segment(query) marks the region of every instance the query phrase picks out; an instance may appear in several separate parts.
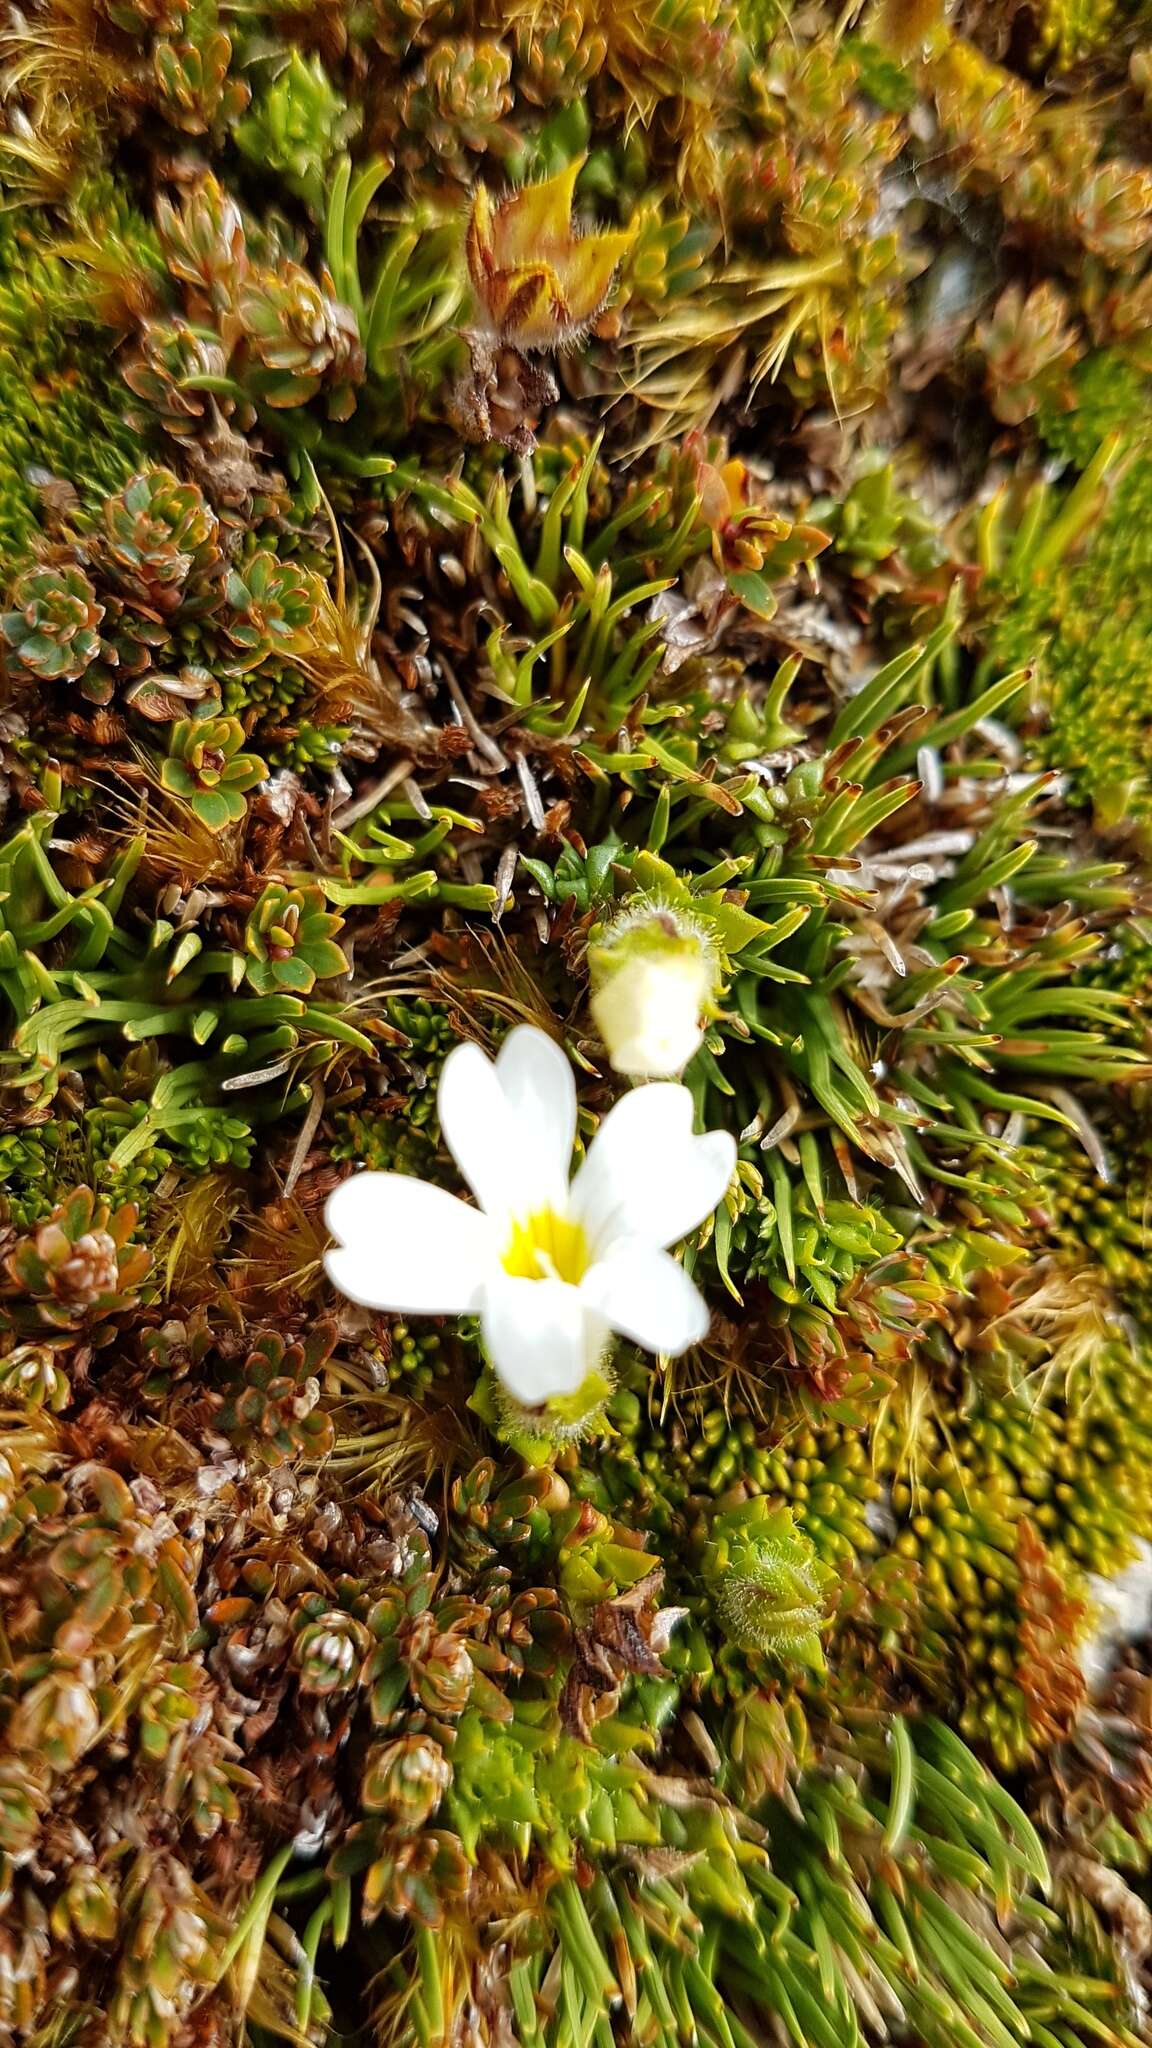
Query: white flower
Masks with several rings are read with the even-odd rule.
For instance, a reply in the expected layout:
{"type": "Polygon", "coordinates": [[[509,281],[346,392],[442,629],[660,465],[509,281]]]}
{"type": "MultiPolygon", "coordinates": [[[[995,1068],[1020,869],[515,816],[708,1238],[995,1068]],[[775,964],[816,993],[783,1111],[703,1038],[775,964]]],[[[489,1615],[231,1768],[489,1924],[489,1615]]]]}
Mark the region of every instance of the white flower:
{"type": "Polygon", "coordinates": [[[494,1064],[473,1044],[458,1046],[444,1063],[437,1100],[443,1136],[479,1203],[478,1209],[435,1187],[406,1176],[368,1171],[348,1179],[329,1198],[325,1221],[339,1245],[326,1256],[327,1273],[342,1292],[363,1305],[407,1314],[479,1314],[487,1353],[506,1390],[525,1407],[575,1392],[603,1358],[613,1331],[659,1354],[678,1355],[706,1334],[709,1313],[695,1285],[666,1250],[712,1212],[728,1185],[737,1158],[733,1137],[721,1131],[692,1135],[692,1098],[683,1086],[657,1083],[633,1090],[610,1110],[570,1186],[569,1172],[576,1129],[576,1087],[566,1056],[546,1034],[530,1026],[511,1031],[494,1064]]]}
{"type": "Polygon", "coordinates": [[[592,987],[590,1009],[614,1070],[633,1077],[664,1078],[679,1074],[701,1045],[705,1018],[710,1013],[720,977],[715,947],[696,922],[663,907],[649,905],[624,912],[589,952],[592,987]]]}

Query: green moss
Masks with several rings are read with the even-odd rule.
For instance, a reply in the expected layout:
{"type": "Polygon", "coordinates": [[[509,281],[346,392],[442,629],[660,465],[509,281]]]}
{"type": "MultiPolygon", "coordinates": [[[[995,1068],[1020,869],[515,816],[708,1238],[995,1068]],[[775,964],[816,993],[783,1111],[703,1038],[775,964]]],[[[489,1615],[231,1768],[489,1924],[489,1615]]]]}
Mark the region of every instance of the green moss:
{"type": "Polygon", "coordinates": [[[1152,393],[1147,372],[1118,348],[1100,348],[1090,353],[1071,373],[1075,404],[1064,409],[1042,401],[1038,413],[1038,423],[1045,445],[1055,457],[1081,471],[1087,468],[1101,443],[1109,436],[1118,434],[1138,446],[1152,428],[1152,393]]]}
{"type": "Polygon", "coordinates": [[[1147,761],[1150,726],[1145,681],[1152,635],[1152,456],[1138,446],[1114,490],[1098,528],[1079,558],[1037,573],[1004,591],[1004,612],[989,634],[993,660],[1006,666],[1021,658],[1034,661],[1049,728],[1040,743],[1048,761],[1071,776],[1073,789],[1104,827],[1130,821],[1142,828],[1152,809],[1147,761]]]}
{"type": "Polygon", "coordinates": [[[0,544],[8,571],[30,551],[54,481],[70,489],[84,508],[94,509],[104,496],[122,485],[143,460],[145,440],[125,422],[123,396],[112,354],[117,337],[98,317],[95,294],[86,291],[75,270],[11,213],[0,229],[0,544]]]}

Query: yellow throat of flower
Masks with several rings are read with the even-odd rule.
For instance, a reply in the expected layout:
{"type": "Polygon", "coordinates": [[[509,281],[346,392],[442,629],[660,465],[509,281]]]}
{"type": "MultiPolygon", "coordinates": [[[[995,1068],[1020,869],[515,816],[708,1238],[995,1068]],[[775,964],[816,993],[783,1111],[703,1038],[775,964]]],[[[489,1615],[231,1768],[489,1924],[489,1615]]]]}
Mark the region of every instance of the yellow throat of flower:
{"type": "Polygon", "coordinates": [[[513,1277],[535,1280],[553,1278],[575,1285],[583,1278],[591,1263],[589,1247],[581,1225],[548,1209],[513,1222],[502,1260],[505,1271],[513,1277]]]}

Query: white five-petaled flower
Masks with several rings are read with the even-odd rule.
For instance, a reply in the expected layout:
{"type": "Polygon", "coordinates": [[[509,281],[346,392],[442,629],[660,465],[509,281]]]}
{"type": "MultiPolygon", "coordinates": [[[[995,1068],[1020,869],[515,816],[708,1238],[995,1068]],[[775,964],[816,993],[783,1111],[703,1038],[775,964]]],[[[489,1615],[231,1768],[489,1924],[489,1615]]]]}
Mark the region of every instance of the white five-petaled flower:
{"type": "Polygon", "coordinates": [[[527,1408],[575,1392],[603,1358],[613,1331],[654,1352],[677,1356],[705,1335],[710,1318],[698,1289],[666,1249],[711,1214],[728,1186],[737,1159],[734,1139],[724,1131],[693,1135],[691,1094],[682,1085],[654,1083],[632,1090],[610,1109],[571,1185],[569,1173],[576,1130],[576,1089],[563,1050],[537,1028],[522,1026],[511,1031],[493,1064],[475,1044],[455,1047],[442,1068],[437,1107],[444,1138],[480,1206],[476,1209],[435,1186],[401,1175],[366,1171],[345,1181],[328,1200],[326,1222],[338,1245],[326,1255],[328,1274],[341,1291],[360,1304],[406,1314],[478,1314],[488,1355],[507,1392],[527,1408]]]}

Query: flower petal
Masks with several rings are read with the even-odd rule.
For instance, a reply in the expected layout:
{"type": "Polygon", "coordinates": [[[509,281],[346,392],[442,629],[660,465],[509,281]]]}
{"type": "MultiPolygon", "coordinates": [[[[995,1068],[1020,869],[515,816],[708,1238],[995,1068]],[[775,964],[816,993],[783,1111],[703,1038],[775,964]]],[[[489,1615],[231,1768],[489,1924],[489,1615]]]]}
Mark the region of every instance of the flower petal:
{"type": "Polygon", "coordinates": [[[576,1090],[571,1068],[562,1050],[536,1027],[520,1026],[509,1034],[494,1065],[476,1045],[457,1046],[445,1062],[439,1088],[438,1109],[445,1140],[482,1208],[497,1219],[529,1216],[549,1207],[563,1213],[568,1202],[568,1180],[576,1118],[576,1090]]]}
{"type": "Polygon", "coordinates": [[[474,1310],[485,1279],[498,1258],[495,1235],[487,1218],[443,1190],[407,1176],[369,1171],[353,1175],[335,1190],[326,1204],[325,1221],[338,1245],[324,1256],[328,1276],[342,1293],[365,1306],[404,1313],[461,1314],[474,1310]]]}
{"type": "Polygon", "coordinates": [[[556,252],[566,252],[574,240],[572,213],[576,183],[587,156],[577,156],[552,177],[523,186],[491,208],[491,237],[497,262],[502,268],[534,262],[553,260],[556,252]]]}
{"type": "Polygon", "coordinates": [[[466,1043],[455,1047],[444,1063],[438,1088],[437,1109],[445,1142],[484,1211],[499,1218],[517,1213],[516,1191],[518,1179],[518,1125],[492,1062],[476,1044],[466,1043]]]}
{"type": "Polygon", "coordinates": [[[481,1314],[484,1343],[497,1375],[512,1397],[527,1407],[534,1407],[554,1396],[574,1393],[599,1362],[609,1334],[607,1324],[583,1302],[578,1289],[558,1280],[517,1279],[501,1272],[493,1275],[484,1291],[481,1314]]]}
{"type": "Polygon", "coordinates": [[[730,1133],[715,1130],[698,1137],[692,1133],[693,1105],[689,1090],[675,1083],[650,1083],[635,1089],[616,1103],[606,1116],[572,1187],[572,1212],[582,1222],[595,1255],[602,1258],[619,1239],[636,1238],[659,1248],[675,1243],[710,1214],[724,1194],[736,1164],[736,1143],[730,1133]]]}
{"type": "Polygon", "coordinates": [[[710,1315],[704,1299],[684,1269],[666,1252],[640,1242],[618,1244],[608,1257],[590,1269],[579,1289],[586,1303],[605,1318],[613,1330],[653,1352],[676,1357],[703,1339],[709,1327],[710,1315]]]}
{"type": "Polygon", "coordinates": [[[656,1077],[679,1075],[698,1049],[702,1039],[701,1013],[711,994],[712,979],[699,947],[647,957],[641,952],[607,971],[590,1004],[593,1020],[608,1051],[612,1066],[620,1074],[656,1077]]]}
{"type": "Polygon", "coordinates": [[[544,1032],[532,1026],[518,1026],[506,1038],[496,1059],[496,1075],[520,1126],[524,1182],[531,1190],[531,1210],[548,1206],[561,1210],[566,1207],[577,1116],[576,1086],[570,1063],[560,1046],[544,1032]]]}

